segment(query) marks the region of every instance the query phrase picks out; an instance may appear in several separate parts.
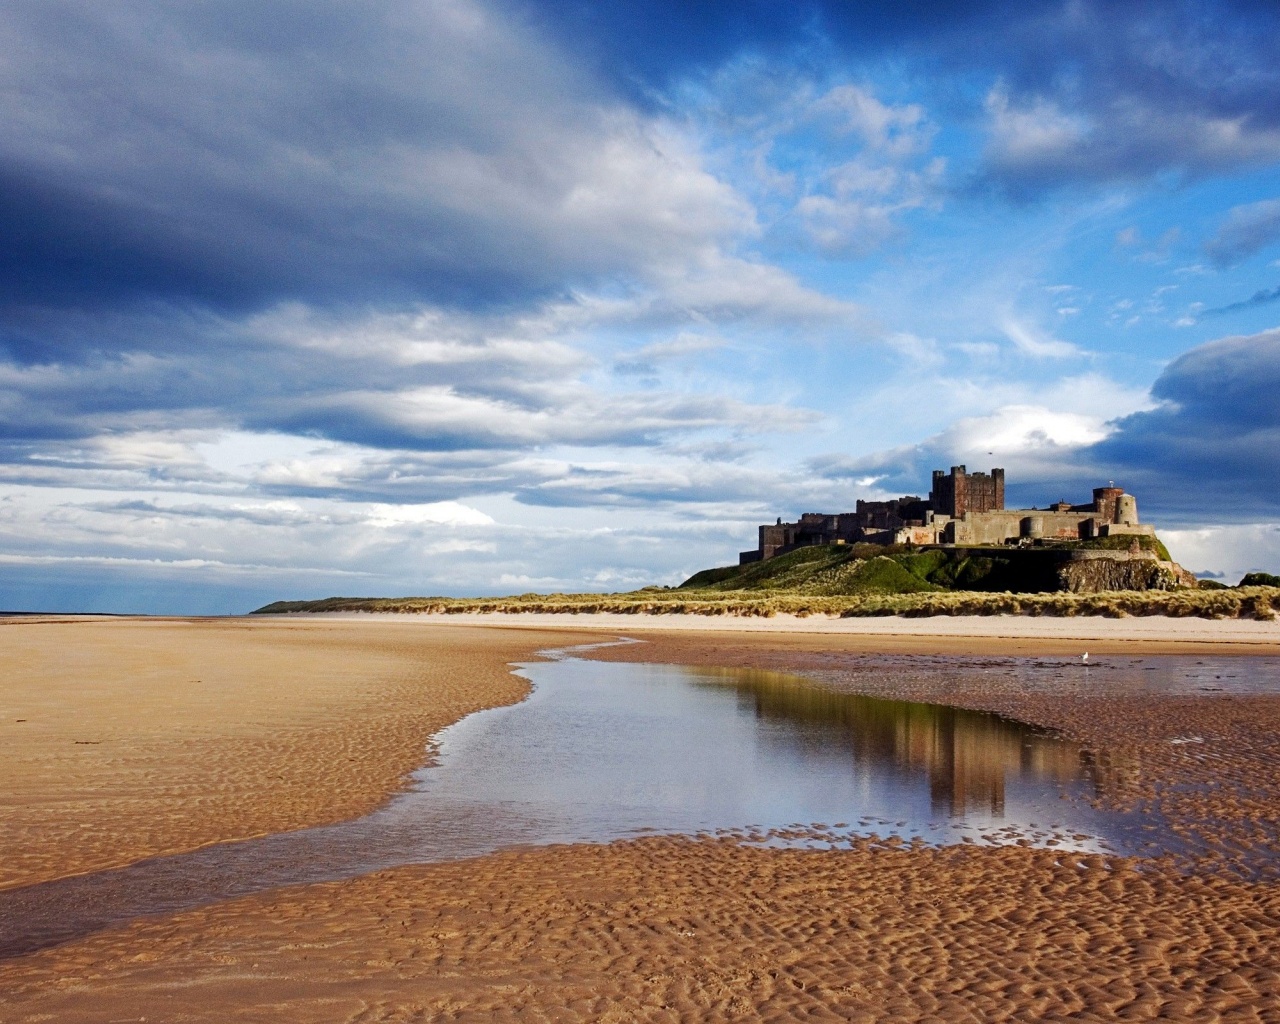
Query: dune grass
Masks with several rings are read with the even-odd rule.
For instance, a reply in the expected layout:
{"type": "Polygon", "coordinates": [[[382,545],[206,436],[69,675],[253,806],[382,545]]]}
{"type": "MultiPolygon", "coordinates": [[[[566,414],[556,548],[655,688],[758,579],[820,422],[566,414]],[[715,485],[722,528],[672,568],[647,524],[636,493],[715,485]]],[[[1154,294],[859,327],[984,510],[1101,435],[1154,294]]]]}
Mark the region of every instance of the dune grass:
{"type": "Polygon", "coordinates": [[[994,615],[1097,616],[1118,617],[1160,615],[1183,617],[1274,620],[1280,607],[1280,587],[1251,586],[1235,588],[1158,591],[1114,591],[1090,594],[1052,593],[1000,593],[931,589],[908,593],[794,594],[780,588],[772,590],[719,590],[702,587],[652,588],[618,594],[527,594],[496,598],[407,597],[399,598],[361,598],[335,597],[314,601],[279,601],[256,610],[255,614],[338,612],[431,613],[444,614],[496,612],[578,614],[603,613],[728,615],[754,617],[825,615],[843,617],[875,616],[994,615]]]}

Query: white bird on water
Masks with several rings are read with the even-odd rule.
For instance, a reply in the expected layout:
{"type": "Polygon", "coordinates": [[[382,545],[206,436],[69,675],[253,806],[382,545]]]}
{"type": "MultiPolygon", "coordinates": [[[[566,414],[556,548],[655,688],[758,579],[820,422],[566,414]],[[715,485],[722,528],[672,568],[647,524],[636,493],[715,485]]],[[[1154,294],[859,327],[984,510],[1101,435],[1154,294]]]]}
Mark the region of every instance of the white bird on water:
{"type": "Polygon", "coordinates": [[[1085,652],[1082,656],[1082,664],[1088,664],[1089,656],[1088,652],[1085,652]]]}

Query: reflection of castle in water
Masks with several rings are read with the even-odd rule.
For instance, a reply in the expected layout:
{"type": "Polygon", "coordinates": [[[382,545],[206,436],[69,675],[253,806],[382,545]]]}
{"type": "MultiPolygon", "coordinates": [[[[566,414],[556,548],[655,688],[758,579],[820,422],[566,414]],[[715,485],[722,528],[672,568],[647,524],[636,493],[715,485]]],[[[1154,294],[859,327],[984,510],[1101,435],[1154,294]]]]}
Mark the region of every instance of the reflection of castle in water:
{"type": "Polygon", "coordinates": [[[893,768],[912,773],[927,773],[933,811],[959,816],[970,810],[987,810],[998,816],[1004,812],[1006,779],[1010,776],[1063,784],[1081,780],[1091,774],[1078,745],[1028,725],[987,713],[948,707],[835,692],[790,676],[767,672],[731,672],[722,677],[738,689],[742,699],[752,701],[757,718],[794,722],[808,727],[795,739],[848,749],[855,765],[893,768]]]}

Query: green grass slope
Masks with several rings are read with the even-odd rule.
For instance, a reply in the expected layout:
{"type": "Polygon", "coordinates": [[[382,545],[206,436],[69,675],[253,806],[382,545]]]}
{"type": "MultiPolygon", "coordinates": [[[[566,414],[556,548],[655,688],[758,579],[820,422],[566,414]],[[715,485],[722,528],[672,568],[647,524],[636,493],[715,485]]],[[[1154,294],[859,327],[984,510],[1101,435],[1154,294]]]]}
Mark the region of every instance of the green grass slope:
{"type": "Polygon", "coordinates": [[[679,590],[689,592],[764,592],[819,596],[920,593],[943,590],[1030,593],[1058,590],[1057,573],[1067,549],[1126,550],[1134,543],[1169,561],[1165,546],[1155,537],[1113,537],[1027,549],[973,548],[932,549],[921,551],[865,544],[806,547],[766,561],[702,570],[680,585],[679,590]]]}
{"type": "Polygon", "coordinates": [[[806,547],[762,562],[704,570],[682,583],[678,590],[721,593],[755,591],[821,596],[921,593],[946,589],[991,589],[982,585],[991,577],[997,563],[988,558],[964,556],[958,558],[944,551],[913,552],[900,548],[861,544],[806,547]]]}
{"type": "Polygon", "coordinates": [[[701,571],[679,586],[678,590],[722,593],[746,591],[835,596],[841,595],[914,593],[940,589],[927,578],[941,564],[934,552],[915,554],[875,545],[830,545],[801,548],[770,560],[701,571]]]}

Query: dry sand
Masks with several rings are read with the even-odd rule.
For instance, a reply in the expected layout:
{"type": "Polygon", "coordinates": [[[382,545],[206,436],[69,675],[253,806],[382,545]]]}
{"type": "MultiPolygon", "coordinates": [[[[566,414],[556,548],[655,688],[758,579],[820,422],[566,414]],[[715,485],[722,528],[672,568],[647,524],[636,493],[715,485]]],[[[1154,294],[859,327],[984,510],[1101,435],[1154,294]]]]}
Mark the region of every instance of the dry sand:
{"type": "Polygon", "coordinates": [[[151,855],[353,817],[379,805],[422,762],[430,735],[474,710],[521,699],[528,687],[506,665],[573,636],[551,632],[502,632],[463,627],[410,631],[385,629],[379,623],[269,622],[234,620],[43,619],[23,617],[0,622],[0,888],[123,864],[151,855]]]}
{"type": "MultiPolygon", "coordinates": [[[[1130,617],[998,615],[986,616],[852,617],[776,615],[768,617],[687,614],[549,613],[323,613],[306,617],[342,621],[386,620],[430,624],[462,624],[532,628],[585,628],[624,634],[659,632],[754,634],[814,634],[868,638],[876,641],[893,637],[913,638],[919,642],[957,638],[1070,643],[1088,641],[1127,645],[1133,642],[1220,645],[1280,650],[1280,618],[1270,621],[1157,616],[1130,617]]],[[[272,616],[283,621],[302,616],[272,616]]]]}
{"type": "MultiPolygon", "coordinates": [[[[453,864],[398,869],[347,882],[284,890],[122,928],[0,964],[0,1018],[6,1021],[223,1020],[359,1021],[902,1020],[923,1021],[1070,1020],[1280,1021],[1280,883],[1232,878],[1229,849],[1199,874],[1187,874],[1177,865],[1014,848],[759,850],[722,842],[654,838],[630,843],[517,851],[453,864]]],[[[1173,813],[1215,816],[1213,829],[1242,828],[1243,808],[1275,822],[1280,801],[1271,742],[1280,723],[1280,698],[1221,695],[1136,698],[1099,689],[1026,690],[1000,675],[959,690],[936,672],[889,681],[864,669],[869,651],[955,650],[988,656],[1073,645],[1069,641],[856,637],[682,631],[647,635],[650,643],[600,651],[601,657],[786,668],[847,688],[989,707],[1061,727],[1124,755],[1115,794],[1167,799],[1173,813]],[[1219,785],[1181,806],[1163,783],[1196,774],[1219,785]],[[1189,728],[1208,740],[1197,752],[1167,742],[1189,728]]],[[[430,638],[457,631],[456,669],[428,692],[443,704],[461,687],[478,706],[498,692],[477,683],[513,652],[548,641],[528,628],[461,632],[456,625],[404,623],[367,636],[370,653],[404,645],[441,656],[447,646],[430,638]]],[[[295,635],[255,622],[222,638],[227,652],[295,635]]],[[[336,683],[330,707],[351,707],[350,720],[381,713],[374,698],[344,706],[336,683]]],[[[375,803],[404,768],[370,773],[375,803]]],[[[327,623],[335,649],[349,650],[348,623],[327,623]]],[[[246,791],[245,802],[275,800],[270,788],[246,791]]],[[[1217,653],[1261,650],[1200,640],[1217,653]]],[[[202,756],[216,760],[217,737],[209,737],[202,756]]],[[[93,642],[114,644],[109,630],[93,642]]]]}

